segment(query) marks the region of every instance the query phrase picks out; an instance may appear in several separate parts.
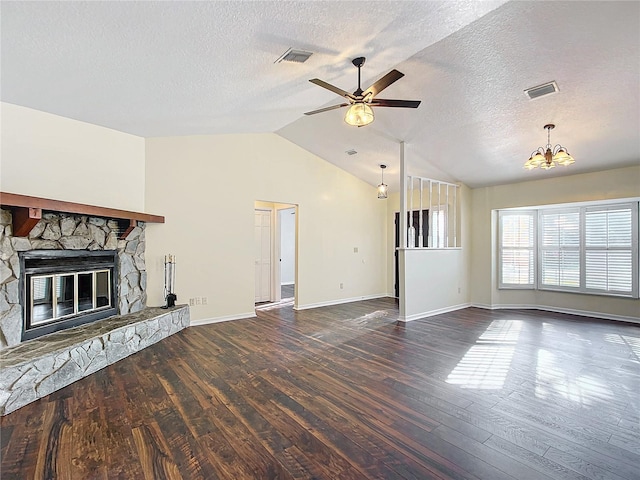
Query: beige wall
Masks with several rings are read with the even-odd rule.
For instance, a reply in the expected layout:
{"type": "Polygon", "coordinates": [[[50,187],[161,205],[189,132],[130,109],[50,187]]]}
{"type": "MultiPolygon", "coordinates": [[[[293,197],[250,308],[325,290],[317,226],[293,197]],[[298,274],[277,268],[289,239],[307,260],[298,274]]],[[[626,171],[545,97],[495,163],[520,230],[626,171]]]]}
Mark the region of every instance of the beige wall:
{"type": "Polygon", "coordinates": [[[208,297],[208,305],[192,307],[191,316],[194,320],[234,318],[252,313],[254,309],[254,208],[256,200],[298,205],[298,259],[297,300],[300,308],[352,299],[386,294],[386,236],[385,207],[377,198],[375,188],[274,134],[193,136],[146,139],[146,207],[150,210],[166,216],[166,224],[148,225],[147,233],[148,304],[162,304],[163,257],[167,252],[177,255],[177,291],[179,304],[195,296],[208,297]]]}
{"type": "Polygon", "coordinates": [[[562,311],[575,311],[587,314],[598,314],[613,318],[640,318],[640,301],[631,299],[530,290],[499,290],[494,257],[497,251],[497,227],[495,210],[516,207],[550,205],[560,203],[625,198],[640,197],[640,166],[636,166],[601,172],[567,176],[529,182],[476,189],[471,191],[473,210],[471,226],[472,235],[471,286],[471,302],[476,305],[493,307],[506,306],[540,306],[562,311]]]}
{"type": "MultiPolygon", "coordinates": [[[[197,296],[209,298],[209,305],[192,308],[192,319],[203,319],[241,316],[253,312],[253,211],[256,201],[299,204],[299,307],[304,307],[393,293],[394,212],[399,210],[399,194],[390,195],[389,200],[377,200],[375,188],[273,134],[182,137],[147,139],[23,107],[1,103],[1,127],[0,190],[15,193],[165,215],[167,224],[148,224],[147,260],[150,305],[162,304],[163,258],[166,253],[178,254],[177,289],[180,303],[197,296]]],[[[483,306],[539,306],[626,318],[639,316],[639,300],[550,292],[498,290],[493,257],[495,250],[495,209],[605,199],[640,197],[640,166],[622,169],[470,190],[462,187],[462,276],[454,282],[461,285],[461,296],[455,295],[456,303],[467,302],[483,306]]]]}
{"type": "Polygon", "coordinates": [[[144,211],[144,197],[145,139],[102,127],[3,102],[0,106],[1,123],[0,191],[127,210],[144,211]]]}

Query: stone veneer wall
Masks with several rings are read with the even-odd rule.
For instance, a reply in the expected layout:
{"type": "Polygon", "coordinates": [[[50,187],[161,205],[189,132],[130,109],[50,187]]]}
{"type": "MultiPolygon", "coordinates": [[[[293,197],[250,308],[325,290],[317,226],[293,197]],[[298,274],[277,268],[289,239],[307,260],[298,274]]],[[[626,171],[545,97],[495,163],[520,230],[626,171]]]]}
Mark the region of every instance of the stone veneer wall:
{"type": "Polygon", "coordinates": [[[20,344],[22,329],[22,308],[19,297],[20,263],[18,253],[22,251],[59,249],[76,250],[118,250],[118,290],[117,294],[119,314],[124,315],[142,310],[146,304],[146,296],[145,235],[144,224],[135,227],[123,241],[118,239],[118,221],[101,218],[59,213],[45,213],[42,218],[34,227],[27,237],[14,237],[12,233],[12,216],[10,210],[0,208],[0,349],[20,344]]]}

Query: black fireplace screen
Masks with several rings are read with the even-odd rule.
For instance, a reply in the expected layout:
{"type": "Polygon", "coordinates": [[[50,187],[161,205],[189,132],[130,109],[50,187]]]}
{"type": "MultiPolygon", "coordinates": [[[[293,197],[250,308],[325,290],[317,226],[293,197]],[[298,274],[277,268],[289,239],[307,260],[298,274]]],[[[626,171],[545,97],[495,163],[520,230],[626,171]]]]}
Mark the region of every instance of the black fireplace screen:
{"type": "Polygon", "coordinates": [[[116,267],[117,251],[86,251],[42,250],[21,253],[22,272],[21,293],[24,320],[22,340],[26,340],[59,330],[75,326],[117,314],[116,295],[116,267]]]}

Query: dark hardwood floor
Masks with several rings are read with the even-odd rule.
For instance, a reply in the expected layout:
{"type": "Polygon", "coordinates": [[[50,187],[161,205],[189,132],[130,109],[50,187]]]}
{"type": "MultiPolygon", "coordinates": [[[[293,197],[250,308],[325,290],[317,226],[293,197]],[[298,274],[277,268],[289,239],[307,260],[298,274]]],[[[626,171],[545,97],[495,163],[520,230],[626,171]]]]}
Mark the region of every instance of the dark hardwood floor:
{"type": "Polygon", "coordinates": [[[1,479],[162,479],[166,478],[297,479],[383,478],[388,479],[556,479],[640,479],[640,326],[537,311],[489,311],[472,308],[399,325],[394,300],[381,299],[296,312],[289,305],[262,310],[255,319],[192,327],[1,419],[1,479]]]}

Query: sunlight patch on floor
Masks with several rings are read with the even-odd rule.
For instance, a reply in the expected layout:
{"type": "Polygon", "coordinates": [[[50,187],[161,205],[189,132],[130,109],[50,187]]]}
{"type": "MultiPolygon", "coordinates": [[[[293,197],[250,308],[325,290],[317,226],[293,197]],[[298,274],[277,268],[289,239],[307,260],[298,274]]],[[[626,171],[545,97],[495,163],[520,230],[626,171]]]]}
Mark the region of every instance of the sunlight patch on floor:
{"type": "Polygon", "coordinates": [[[447,378],[447,383],[471,389],[502,389],[509,371],[523,322],[515,320],[494,320],[476,342],[467,352],[447,378]]]}
{"type": "Polygon", "coordinates": [[[293,306],[294,302],[294,298],[290,298],[292,299],[285,299],[279,302],[275,303],[271,303],[260,306],[256,306],[254,310],[261,311],[267,311],[271,310],[278,309],[288,306],[293,306]]]}
{"type": "Polygon", "coordinates": [[[604,339],[608,342],[617,344],[628,347],[631,353],[635,356],[635,360],[640,361],[640,338],[631,336],[615,334],[605,334],[604,339]]]}
{"type": "Polygon", "coordinates": [[[576,362],[567,362],[547,350],[542,349],[537,352],[537,358],[535,393],[536,397],[542,399],[552,399],[558,395],[563,398],[585,406],[592,405],[597,402],[612,400],[614,395],[610,388],[598,377],[588,374],[582,374],[565,369],[563,365],[567,364],[575,366],[576,362]]]}

